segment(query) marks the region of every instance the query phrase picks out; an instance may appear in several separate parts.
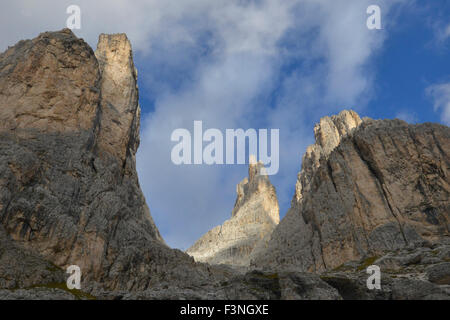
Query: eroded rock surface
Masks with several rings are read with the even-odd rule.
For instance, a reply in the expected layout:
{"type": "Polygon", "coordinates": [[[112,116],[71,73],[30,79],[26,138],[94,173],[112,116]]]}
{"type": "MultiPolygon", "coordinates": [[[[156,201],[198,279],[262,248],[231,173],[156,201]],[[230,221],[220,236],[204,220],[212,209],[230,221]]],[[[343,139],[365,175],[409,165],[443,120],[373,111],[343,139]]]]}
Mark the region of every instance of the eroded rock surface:
{"type": "Polygon", "coordinates": [[[192,247],[187,250],[188,254],[194,257],[196,261],[207,262],[211,264],[228,264],[236,266],[248,266],[254,250],[265,247],[267,238],[279,222],[279,208],[275,190],[267,175],[262,175],[260,171],[265,169],[261,162],[259,163],[253,163],[249,165],[249,177],[241,181],[237,186],[237,198],[232,213],[232,217],[221,225],[214,228],[201,237],[192,247]]]}

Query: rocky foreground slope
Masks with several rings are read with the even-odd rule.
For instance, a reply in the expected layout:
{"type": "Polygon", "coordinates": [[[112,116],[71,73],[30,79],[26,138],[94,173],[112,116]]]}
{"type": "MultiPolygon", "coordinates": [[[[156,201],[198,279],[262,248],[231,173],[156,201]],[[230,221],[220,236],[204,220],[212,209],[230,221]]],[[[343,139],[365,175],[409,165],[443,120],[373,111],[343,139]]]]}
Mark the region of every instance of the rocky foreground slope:
{"type": "MultiPolygon", "coordinates": [[[[183,252],[169,248],[158,232],[139,186],[135,165],[135,154],[139,144],[139,117],[138,90],[130,43],[124,34],[101,35],[96,52],[66,28],[62,31],[44,33],[32,40],[21,41],[0,55],[0,299],[85,299],[89,298],[156,299],[167,298],[224,299],[374,299],[449,298],[449,163],[450,133],[448,127],[430,124],[412,126],[397,120],[389,121],[361,120],[353,111],[323,119],[316,129],[316,144],[308,149],[304,159],[291,210],[277,227],[278,205],[270,182],[255,177],[251,166],[249,180],[239,185],[236,207],[229,221],[238,221],[239,230],[253,230],[238,255],[218,254],[219,261],[242,266],[250,261],[253,270],[199,263],[183,252]],[[382,290],[367,290],[365,267],[376,262],[382,269],[382,290]],[[79,265],[82,271],[81,290],[67,290],[65,268],[70,265],[79,265]],[[256,242],[254,229],[245,227],[251,216],[269,218],[262,224],[265,236],[256,242]],[[269,209],[261,215],[266,203],[269,209]]],[[[233,247],[236,239],[227,236],[224,243],[233,247]]],[[[209,251],[205,242],[195,248],[209,251]]]]}

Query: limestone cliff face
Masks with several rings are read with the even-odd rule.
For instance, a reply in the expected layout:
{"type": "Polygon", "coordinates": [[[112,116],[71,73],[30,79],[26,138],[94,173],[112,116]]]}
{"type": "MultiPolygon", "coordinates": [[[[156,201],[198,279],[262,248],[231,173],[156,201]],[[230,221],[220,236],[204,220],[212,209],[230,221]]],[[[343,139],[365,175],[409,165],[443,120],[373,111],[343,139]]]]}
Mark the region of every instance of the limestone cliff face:
{"type": "Polygon", "coordinates": [[[268,237],[279,222],[279,208],[277,199],[275,189],[270,182],[267,175],[261,175],[261,170],[264,170],[262,163],[253,163],[249,165],[249,177],[241,181],[237,186],[237,199],[232,213],[232,217],[221,225],[214,228],[201,237],[192,247],[187,250],[188,254],[194,257],[196,261],[207,262],[213,264],[226,264],[238,266],[248,266],[255,247],[264,246],[268,237]]]}
{"type": "Polygon", "coordinates": [[[32,40],[23,40],[0,55],[0,128],[4,131],[17,134],[48,133],[76,133],[82,130],[92,129],[93,121],[96,116],[97,106],[100,100],[98,83],[100,79],[98,64],[93,51],[85,42],[72,36],[68,31],[57,33],[44,33],[32,40]]]}
{"type": "Polygon", "coordinates": [[[28,286],[59,279],[68,265],[81,266],[84,287],[97,285],[109,289],[143,289],[156,282],[163,269],[166,274],[174,273],[173,280],[186,276],[179,268],[188,269],[194,265],[193,259],[179,251],[170,249],[166,246],[153,222],[139,185],[135,168],[135,154],[139,141],[139,110],[136,76],[130,43],[125,35],[101,35],[96,53],[81,39],[77,38],[70,30],[44,33],[32,40],[21,41],[0,55],[0,237],[8,239],[0,243],[0,254],[8,253],[10,266],[0,270],[21,270],[18,266],[23,260],[18,252],[28,252],[44,266],[50,263],[57,274],[25,272],[23,277],[0,276],[2,288],[28,286]],[[20,249],[11,250],[12,245],[20,249]]]}
{"type": "Polygon", "coordinates": [[[303,158],[302,169],[299,175],[291,208],[272,234],[266,250],[253,259],[253,265],[261,267],[267,266],[308,271],[322,271],[332,269],[348,261],[374,256],[408,247],[418,247],[431,243],[438,243],[442,239],[449,236],[450,222],[450,131],[448,127],[436,124],[411,125],[399,120],[361,120],[357,114],[351,111],[344,111],[336,116],[323,118],[315,128],[316,143],[308,148],[303,158]]]}

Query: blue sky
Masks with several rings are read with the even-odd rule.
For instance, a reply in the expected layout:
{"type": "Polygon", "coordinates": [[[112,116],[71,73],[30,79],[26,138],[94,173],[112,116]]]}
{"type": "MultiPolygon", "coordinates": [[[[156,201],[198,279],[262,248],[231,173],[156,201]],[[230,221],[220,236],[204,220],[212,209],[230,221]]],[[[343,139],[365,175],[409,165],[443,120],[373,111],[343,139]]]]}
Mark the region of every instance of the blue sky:
{"type": "Polygon", "coordinates": [[[178,127],[191,129],[194,120],[202,120],[205,128],[276,128],[280,130],[280,169],[278,174],[270,177],[277,190],[281,217],[288,211],[304,150],[314,141],[313,128],[320,117],[337,113],[343,109],[353,109],[361,115],[376,118],[401,118],[412,123],[429,121],[450,124],[450,2],[445,0],[422,1],[418,0],[267,0],[137,0],[132,3],[124,0],[35,1],[19,0],[3,4],[0,16],[1,30],[0,51],[22,39],[35,37],[42,31],[62,29],[65,25],[67,5],[74,4],[81,6],[82,28],[74,31],[95,49],[99,33],[126,32],[132,44],[137,68],[142,112],[141,143],[137,158],[139,179],[153,217],[167,243],[171,246],[186,249],[205,232],[229,218],[235,199],[235,187],[247,174],[247,165],[199,166],[175,166],[169,158],[174,143],[169,140],[171,132],[178,127]],[[367,30],[367,7],[373,3],[381,7],[382,30],[367,30]]]}
{"type": "Polygon", "coordinates": [[[440,39],[439,30],[443,26],[433,25],[433,21],[446,21],[450,24],[450,1],[420,1],[424,6],[399,12],[396,27],[389,31],[389,35],[379,56],[374,61],[376,68],[376,91],[363,114],[375,118],[386,118],[403,117],[411,122],[441,122],[440,112],[434,112],[432,107],[433,101],[426,93],[426,88],[436,83],[445,83],[450,81],[450,41],[440,39]]]}

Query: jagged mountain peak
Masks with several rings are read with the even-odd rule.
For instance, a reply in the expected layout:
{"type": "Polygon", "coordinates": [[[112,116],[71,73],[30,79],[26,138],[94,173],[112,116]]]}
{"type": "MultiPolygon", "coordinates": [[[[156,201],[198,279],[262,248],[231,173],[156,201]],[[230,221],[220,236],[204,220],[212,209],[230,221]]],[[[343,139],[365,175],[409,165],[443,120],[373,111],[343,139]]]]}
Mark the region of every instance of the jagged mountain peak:
{"type": "Polygon", "coordinates": [[[315,125],[314,132],[316,144],[320,146],[325,154],[329,154],[339,143],[342,138],[348,134],[355,128],[359,126],[362,122],[358,114],[352,110],[342,110],[338,115],[328,116],[321,118],[319,123],[315,125]]]}
{"type": "MultiPolygon", "coordinates": [[[[232,218],[236,215],[244,204],[249,201],[251,197],[255,197],[261,194],[271,199],[277,200],[275,188],[271,183],[269,177],[265,172],[265,168],[263,162],[257,162],[251,156],[248,171],[248,177],[245,177],[236,187],[237,198],[236,199],[235,205],[232,211],[232,218]]],[[[279,221],[279,213],[275,210],[262,210],[256,213],[256,219],[266,220],[268,215],[277,224],[279,221]]]]}
{"type": "Polygon", "coordinates": [[[341,140],[347,136],[352,134],[363,122],[357,113],[352,110],[343,110],[338,115],[326,116],[320,119],[319,123],[314,126],[315,143],[307,147],[306,151],[302,159],[302,168],[298,176],[296,184],[296,190],[294,200],[299,201],[302,197],[302,190],[307,188],[314,172],[320,165],[320,161],[327,158],[336,147],[340,144],[341,140]]]}

